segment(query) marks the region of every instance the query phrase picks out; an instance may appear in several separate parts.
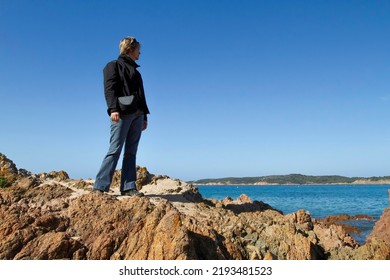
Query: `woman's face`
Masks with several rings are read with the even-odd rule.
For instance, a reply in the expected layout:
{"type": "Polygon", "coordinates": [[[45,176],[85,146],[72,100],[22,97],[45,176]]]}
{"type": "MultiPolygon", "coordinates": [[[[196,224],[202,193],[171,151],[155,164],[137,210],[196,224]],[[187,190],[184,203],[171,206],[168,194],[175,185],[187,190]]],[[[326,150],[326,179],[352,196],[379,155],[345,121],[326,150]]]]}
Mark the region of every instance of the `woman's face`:
{"type": "Polygon", "coordinates": [[[140,49],[141,48],[137,48],[132,52],[130,52],[129,56],[135,61],[139,59],[139,55],[141,54],[140,49]]]}

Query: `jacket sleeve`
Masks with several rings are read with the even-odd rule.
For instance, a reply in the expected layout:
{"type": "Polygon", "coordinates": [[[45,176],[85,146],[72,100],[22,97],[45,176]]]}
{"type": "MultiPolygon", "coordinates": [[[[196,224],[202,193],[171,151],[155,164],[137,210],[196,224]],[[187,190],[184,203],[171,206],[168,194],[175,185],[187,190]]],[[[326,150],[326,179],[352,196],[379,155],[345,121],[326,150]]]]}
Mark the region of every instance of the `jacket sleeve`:
{"type": "Polygon", "coordinates": [[[113,112],[119,112],[118,103],[118,96],[120,96],[120,92],[122,88],[122,83],[119,75],[116,61],[112,61],[107,64],[103,70],[104,80],[104,93],[107,105],[107,112],[109,115],[113,112]]]}

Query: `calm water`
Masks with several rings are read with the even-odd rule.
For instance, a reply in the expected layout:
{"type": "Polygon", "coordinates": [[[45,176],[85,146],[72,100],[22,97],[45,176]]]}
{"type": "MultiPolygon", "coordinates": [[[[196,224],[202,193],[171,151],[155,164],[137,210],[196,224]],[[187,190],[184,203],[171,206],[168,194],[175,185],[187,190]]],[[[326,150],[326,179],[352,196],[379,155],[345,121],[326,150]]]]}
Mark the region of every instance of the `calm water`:
{"type": "Polygon", "coordinates": [[[390,189],[390,185],[312,185],[308,186],[197,186],[203,198],[222,199],[228,196],[235,199],[242,194],[245,194],[253,200],[262,201],[281,211],[286,214],[302,209],[308,210],[313,218],[322,218],[326,216],[344,214],[354,215],[363,214],[374,217],[376,220],[372,221],[353,221],[349,222],[362,230],[362,234],[352,236],[360,243],[364,243],[366,237],[371,231],[376,221],[380,216],[385,208],[389,207],[389,198],[388,189],[390,189]]]}

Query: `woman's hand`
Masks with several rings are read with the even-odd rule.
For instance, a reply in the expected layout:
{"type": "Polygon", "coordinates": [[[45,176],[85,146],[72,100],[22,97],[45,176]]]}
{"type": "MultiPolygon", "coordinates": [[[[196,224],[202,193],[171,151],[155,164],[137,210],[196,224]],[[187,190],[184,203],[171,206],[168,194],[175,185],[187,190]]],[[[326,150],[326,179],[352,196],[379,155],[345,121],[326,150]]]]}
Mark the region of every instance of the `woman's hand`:
{"type": "Polygon", "coordinates": [[[114,112],[112,113],[111,113],[110,117],[112,121],[117,122],[119,122],[120,118],[120,116],[118,112],[114,112]]]}

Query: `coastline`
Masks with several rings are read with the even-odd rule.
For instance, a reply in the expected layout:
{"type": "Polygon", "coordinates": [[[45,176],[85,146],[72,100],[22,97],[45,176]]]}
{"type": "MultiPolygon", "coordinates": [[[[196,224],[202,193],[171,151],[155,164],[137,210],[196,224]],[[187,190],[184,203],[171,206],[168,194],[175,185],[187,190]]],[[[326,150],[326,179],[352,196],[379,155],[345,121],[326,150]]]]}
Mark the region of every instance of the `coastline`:
{"type": "Polygon", "coordinates": [[[336,223],[344,227],[349,230],[353,228],[353,232],[349,232],[359,244],[364,244],[367,236],[373,228],[376,221],[380,216],[382,212],[388,205],[384,192],[390,189],[390,185],[365,185],[343,184],[309,185],[255,185],[198,185],[199,192],[206,198],[221,199],[225,197],[237,198],[241,194],[245,194],[253,200],[265,202],[280,210],[285,214],[293,213],[301,208],[309,212],[312,217],[316,219],[323,219],[331,217],[358,216],[358,218],[349,218],[336,223]],[[362,219],[361,215],[369,216],[374,218],[370,220],[362,219]]]}
{"type": "Polygon", "coordinates": [[[267,176],[245,177],[232,177],[214,178],[210,178],[187,181],[189,183],[196,185],[243,185],[252,186],[264,185],[268,186],[277,185],[390,185],[390,176],[370,177],[350,177],[335,175],[323,175],[319,176],[296,174],[290,174],[288,175],[271,175],[267,176]]]}
{"type": "MultiPolygon", "coordinates": [[[[16,168],[12,161],[5,158],[0,163],[3,178],[7,178],[0,187],[0,216],[4,222],[0,224],[0,259],[5,260],[49,260],[59,259],[82,260],[239,260],[390,260],[390,238],[388,229],[390,209],[383,211],[364,244],[359,242],[341,225],[334,218],[323,221],[304,207],[291,211],[283,211],[281,207],[277,207],[259,200],[252,200],[248,195],[242,194],[235,199],[228,197],[221,199],[204,198],[198,188],[181,180],[149,173],[145,167],[138,167],[136,187],[144,196],[122,196],[120,192],[121,170],[116,171],[108,193],[93,192],[93,180],[71,179],[65,171],[58,171],[36,174],[16,168]]],[[[318,205],[327,205],[327,196],[323,204],[320,195],[311,200],[318,205]]],[[[302,205],[302,195],[298,194],[299,204],[302,205]]],[[[356,193],[361,199],[368,199],[363,195],[356,193]]],[[[353,215],[346,218],[355,217],[360,220],[361,216],[353,215]]],[[[347,189],[347,196],[355,193],[347,189]]],[[[340,207],[336,202],[333,206],[340,207]]]]}
{"type": "Polygon", "coordinates": [[[301,184],[288,184],[266,183],[258,183],[252,184],[254,183],[242,184],[237,184],[225,183],[219,182],[221,183],[191,183],[192,185],[197,186],[227,186],[231,187],[238,186],[326,186],[347,185],[353,186],[374,185],[390,185],[390,182],[368,182],[338,183],[327,183],[321,184],[317,183],[309,184],[311,183],[301,184]]]}

